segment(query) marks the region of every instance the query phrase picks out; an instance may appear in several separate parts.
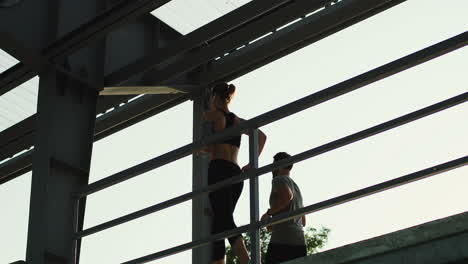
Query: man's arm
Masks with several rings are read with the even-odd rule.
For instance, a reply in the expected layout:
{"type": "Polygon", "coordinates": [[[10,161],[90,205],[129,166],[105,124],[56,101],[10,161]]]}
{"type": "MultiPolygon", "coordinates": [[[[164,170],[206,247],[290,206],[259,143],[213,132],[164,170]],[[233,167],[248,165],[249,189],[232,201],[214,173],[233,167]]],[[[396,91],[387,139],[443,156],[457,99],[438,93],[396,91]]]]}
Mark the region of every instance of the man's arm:
{"type": "MultiPolygon", "coordinates": [[[[262,221],[267,219],[273,215],[278,213],[282,211],[289,206],[290,203],[293,198],[293,194],[292,191],[286,184],[282,183],[275,183],[277,184],[273,184],[272,189],[270,196],[270,207],[267,211],[261,218],[262,221]]],[[[267,230],[271,232],[271,225],[267,226],[267,230]]]]}
{"type": "Polygon", "coordinates": [[[289,206],[290,203],[293,198],[293,194],[291,189],[286,184],[282,183],[277,183],[272,186],[272,191],[270,195],[270,208],[268,212],[271,216],[278,213],[282,211],[289,206]]]}

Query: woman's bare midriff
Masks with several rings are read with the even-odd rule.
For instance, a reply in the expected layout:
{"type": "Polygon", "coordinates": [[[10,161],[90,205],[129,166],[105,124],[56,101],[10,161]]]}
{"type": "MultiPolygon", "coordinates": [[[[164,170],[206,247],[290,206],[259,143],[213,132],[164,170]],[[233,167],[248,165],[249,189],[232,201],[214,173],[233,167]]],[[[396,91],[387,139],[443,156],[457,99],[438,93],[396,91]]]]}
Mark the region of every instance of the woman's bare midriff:
{"type": "Polygon", "coordinates": [[[239,148],[235,146],[228,144],[216,144],[212,146],[211,157],[212,160],[219,159],[226,160],[236,164],[238,164],[237,158],[238,156],[239,148]]]}

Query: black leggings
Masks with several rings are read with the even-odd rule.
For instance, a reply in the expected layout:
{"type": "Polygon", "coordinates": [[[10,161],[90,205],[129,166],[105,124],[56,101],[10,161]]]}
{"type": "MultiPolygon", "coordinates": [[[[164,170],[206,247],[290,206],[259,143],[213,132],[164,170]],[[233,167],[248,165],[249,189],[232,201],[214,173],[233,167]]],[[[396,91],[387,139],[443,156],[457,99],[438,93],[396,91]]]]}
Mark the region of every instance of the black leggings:
{"type": "MultiPolygon", "coordinates": [[[[235,207],[243,188],[243,182],[241,182],[236,184],[216,190],[216,191],[209,193],[209,199],[213,211],[212,228],[212,234],[216,234],[228,230],[233,229],[237,227],[234,221],[233,214],[235,207]]],[[[209,165],[208,174],[208,184],[211,185],[240,174],[241,170],[238,165],[226,160],[212,160],[209,165]]],[[[225,252],[225,244],[223,239],[212,243],[212,260],[219,260],[224,258],[225,252]]],[[[228,238],[229,241],[232,247],[237,238],[242,237],[239,235],[228,238]]]]}

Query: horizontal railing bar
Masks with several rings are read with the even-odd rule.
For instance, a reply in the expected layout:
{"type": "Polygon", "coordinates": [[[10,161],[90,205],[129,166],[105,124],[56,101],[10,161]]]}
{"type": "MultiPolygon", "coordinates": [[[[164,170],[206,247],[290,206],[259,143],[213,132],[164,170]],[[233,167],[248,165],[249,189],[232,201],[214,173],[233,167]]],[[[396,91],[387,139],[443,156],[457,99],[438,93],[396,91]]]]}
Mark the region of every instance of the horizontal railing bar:
{"type": "Polygon", "coordinates": [[[338,205],[365,197],[377,193],[432,176],[464,166],[468,163],[468,155],[460,158],[444,163],[412,173],[387,181],[374,185],[320,202],[298,209],[292,212],[280,214],[264,221],[260,221],[239,227],[235,229],[212,235],[206,238],[190,242],[174,247],[122,263],[123,264],[134,264],[152,261],[187,250],[199,247],[214,241],[237,235],[243,233],[269,225],[288,220],[292,218],[326,209],[338,205]]]}
{"type": "Polygon", "coordinates": [[[266,125],[319,104],[353,91],[402,71],[406,70],[440,56],[465,46],[468,42],[468,31],[456,36],[418,51],[374,69],[349,79],[308,96],[280,107],[247,121],[258,127],[266,125]]]}
{"type": "Polygon", "coordinates": [[[81,238],[144,216],[167,208],[189,200],[205,193],[243,181],[251,177],[259,176],[270,172],[278,168],[284,167],[290,164],[296,163],[338,148],[391,129],[408,123],[435,113],[465,102],[468,100],[468,92],[467,92],[421,109],[383,123],[347,136],[301,153],[293,156],[290,158],[279,161],[226,180],[217,183],[185,194],[166,201],[140,210],[115,219],[79,232],[75,236],[76,239],[81,238]]]}
{"type": "Polygon", "coordinates": [[[194,151],[201,148],[206,145],[211,144],[238,134],[246,129],[260,127],[319,104],[350,92],[369,84],[437,57],[466,45],[468,41],[468,31],[454,37],[379,67],[308,96],[258,116],[210,137],[199,140],[137,165],[90,184],[77,192],[75,196],[80,198],[124,181],[189,155],[194,151]]]}
{"type": "MultiPolygon", "coordinates": [[[[296,155],[290,158],[285,159],[278,162],[284,166],[308,159],[355,142],[403,125],[430,115],[447,109],[454,106],[467,102],[468,98],[468,92],[456,96],[448,99],[421,109],[369,128],[336,140],[296,155]]],[[[267,173],[282,166],[273,166],[270,164],[258,169],[257,173],[260,174],[267,173]]]]}

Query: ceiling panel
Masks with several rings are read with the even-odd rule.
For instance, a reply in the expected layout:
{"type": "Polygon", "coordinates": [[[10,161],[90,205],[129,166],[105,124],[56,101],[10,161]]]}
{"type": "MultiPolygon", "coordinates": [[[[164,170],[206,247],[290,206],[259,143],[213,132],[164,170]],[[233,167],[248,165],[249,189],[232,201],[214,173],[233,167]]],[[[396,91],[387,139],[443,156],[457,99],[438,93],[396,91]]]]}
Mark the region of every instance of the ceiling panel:
{"type": "Polygon", "coordinates": [[[18,63],[19,61],[1,49],[0,50],[0,73],[1,73],[18,63]]]}
{"type": "Polygon", "coordinates": [[[151,13],[159,19],[180,33],[185,35],[222,16],[230,12],[251,1],[252,0],[173,0],[152,12],[151,13]]]}
{"type": "Polygon", "coordinates": [[[11,126],[36,113],[37,105],[37,99],[39,79],[37,76],[32,79],[26,82],[14,89],[0,96],[0,132],[7,128],[11,126]]]}

